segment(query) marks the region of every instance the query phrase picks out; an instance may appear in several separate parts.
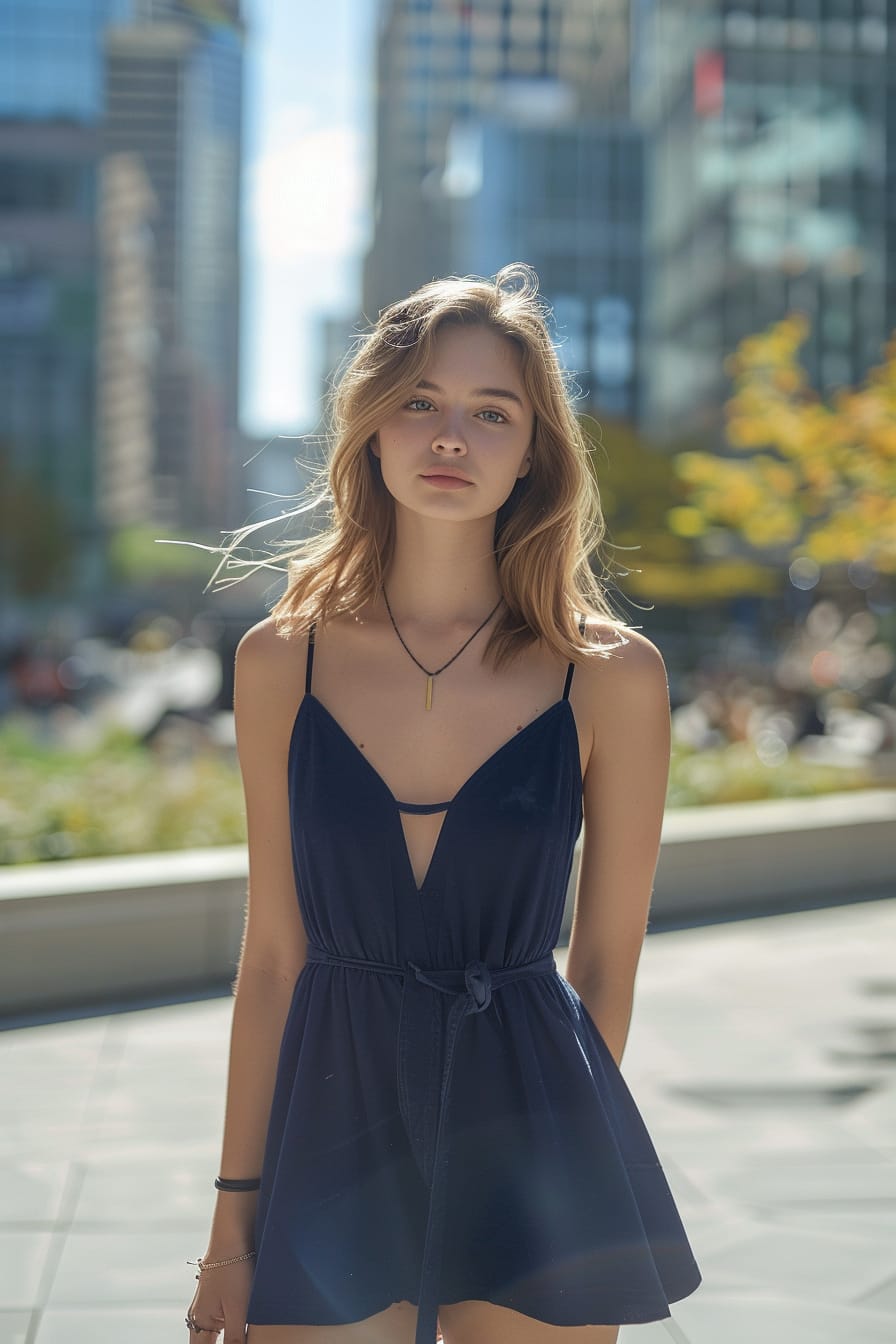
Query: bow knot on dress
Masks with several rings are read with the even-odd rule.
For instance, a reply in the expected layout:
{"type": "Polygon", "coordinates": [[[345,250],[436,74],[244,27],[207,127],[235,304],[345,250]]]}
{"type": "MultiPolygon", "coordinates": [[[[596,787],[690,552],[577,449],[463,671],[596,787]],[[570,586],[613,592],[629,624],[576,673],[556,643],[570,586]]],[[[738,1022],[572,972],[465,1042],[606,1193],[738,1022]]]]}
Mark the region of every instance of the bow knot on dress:
{"type": "MultiPolygon", "coordinates": [[[[472,1012],[479,1012],[488,1008],[492,997],[492,976],[489,966],[482,960],[471,960],[466,965],[463,972],[464,984],[467,993],[473,1001],[472,1012]]],[[[414,973],[419,982],[445,993],[454,995],[463,994],[464,990],[457,985],[458,975],[452,972],[433,973],[425,971],[413,962],[408,962],[409,967],[414,973]]]]}
{"type": "Polygon", "coordinates": [[[491,1002],[492,990],[491,974],[487,965],[481,961],[470,961],[465,968],[465,981],[468,993],[473,997],[476,1006],[475,1011],[481,1011],[487,1008],[491,1002]]]}

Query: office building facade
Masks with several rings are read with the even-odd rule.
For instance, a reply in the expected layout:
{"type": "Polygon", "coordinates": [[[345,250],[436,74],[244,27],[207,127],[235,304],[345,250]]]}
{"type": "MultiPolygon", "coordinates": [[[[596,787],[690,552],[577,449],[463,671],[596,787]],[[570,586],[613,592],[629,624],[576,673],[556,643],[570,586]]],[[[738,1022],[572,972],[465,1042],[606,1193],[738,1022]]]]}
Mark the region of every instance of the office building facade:
{"type": "Polygon", "coordinates": [[[20,479],[64,510],[74,540],[68,588],[84,596],[102,587],[105,538],[112,529],[134,522],[190,526],[219,520],[232,508],[238,481],[239,211],[243,29],[238,4],[142,0],[0,0],[0,450],[9,480],[20,479]]]}
{"type": "MultiPolygon", "coordinates": [[[[239,488],[239,436],[240,214],[243,30],[238,6],[147,2],[139,7],[135,22],[108,30],[105,38],[106,106],[103,149],[108,162],[138,164],[152,198],[152,306],[154,331],[152,512],[154,519],[170,526],[217,525],[235,509],[239,488]]],[[[102,396],[116,402],[116,367],[109,365],[102,396]]]]}
{"type": "Polygon", "coordinates": [[[808,317],[812,331],[800,354],[813,386],[826,391],[858,382],[883,356],[883,346],[896,320],[896,232],[894,6],[886,0],[764,0],[752,4],[699,0],[639,0],[633,7],[632,104],[648,145],[646,364],[649,373],[645,420],[658,435],[678,436],[694,429],[720,439],[723,402],[732,390],[723,361],[743,338],[798,310],[808,317]]]}
{"type": "MultiPolygon", "coordinates": [[[[103,99],[102,34],[108,23],[126,21],[131,9],[127,0],[86,0],[50,3],[39,0],[0,0],[0,448],[8,491],[31,491],[63,510],[72,544],[74,590],[89,590],[98,579],[100,552],[96,511],[97,469],[96,343],[99,290],[96,221],[103,99]]],[[[33,528],[54,527],[50,512],[43,523],[36,513],[33,528]]]]}
{"type": "Polygon", "coordinates": [[[627,5],[620,0],[490,0],[474,5],[405,1],[383,5],[378,50],[378,119],[374,241],[364,269],[364,316],[373,320],[380,307],[439,274],[492,274],[509,261],[526,260],[538,271],[541,291],[555,310],[559,353],[587,403],[613,413],[637,416],[640,391],[637,383],[641,255],[641,150],[638,134],[627,119],[628,38],[627,5]]]}

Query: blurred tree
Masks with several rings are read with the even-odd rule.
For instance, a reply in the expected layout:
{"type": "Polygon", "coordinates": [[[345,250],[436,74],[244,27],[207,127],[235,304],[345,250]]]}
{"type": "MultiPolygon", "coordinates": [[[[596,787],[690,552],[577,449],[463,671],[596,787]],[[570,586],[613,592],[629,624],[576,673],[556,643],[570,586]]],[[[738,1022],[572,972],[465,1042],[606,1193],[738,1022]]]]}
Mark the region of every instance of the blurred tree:
{"type": "Polygon", "coordinates": [[[36,478],[13,467],[11,450],[7,444],[0,443],[0,573],[4,576],[3,583],[13,596],[28,599],[51,595],[62,587],[74,564],[74,538],[67,512],[59,501],[43,489],[36,478]]]}
{"type": "Polygon", "coordinates": [[[859,561],[882,573],[896,573],[896,336],[885,346],[885,363],[872,369],[861,389],[835,388],[828,405],[808,386],[805,372],[797,363],[797,352],[810,330],[804,314],[794,313],[760,334],[746,338],[724,364],[735,381],[735,393],[725,405],[727,438],[733,450],[745,450],[742,457],[697,451],[678,452],[674,468],[690,493],[687,502],[668,510],[668,524],[679,537],[700,538],[711,523],[732,530],[757,552],[786,546],[792,558],[807,557],[822,568],[859,561]]]}
{"type": "Polygon", "coordinates": [[[581,416],[581,423],[590,443],[589,454],[607,523],[606,550],[621,591],[652,601],[697,605],[743,594],[766,594],[779,591],[780,580],[767,566],[744,558],[714,555],[709,564],[691,536],[668,528],[669,499],[684,498],[685,488],[675,471],[675,450],[654,447],[636,432],[630,422],[601,417],[581,416]]]}

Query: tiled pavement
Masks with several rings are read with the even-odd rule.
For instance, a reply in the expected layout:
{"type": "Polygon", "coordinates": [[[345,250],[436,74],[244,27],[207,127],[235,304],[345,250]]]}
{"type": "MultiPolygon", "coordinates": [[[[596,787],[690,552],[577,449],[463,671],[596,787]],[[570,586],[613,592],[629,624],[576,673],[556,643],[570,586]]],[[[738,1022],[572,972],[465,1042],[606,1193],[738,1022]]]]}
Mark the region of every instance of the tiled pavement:
{"type": "MultiPolygon", "coordinates": [[[[896,1326],[896,899],[650,934],[643,949],[623,1071],[655,1142],[705,1279],[695,1293],[672,1306],[671,1320],[622,1328],[619,1344],[892,1344],[896,1326]]],[[[182,1319],[196,1282],[186,1260],[204,1249],[219,1151],[232,998],[224,997],[11,1029],[0,1036],[0,1344],[164,1344],[187,1339],[182,1319]]]]}

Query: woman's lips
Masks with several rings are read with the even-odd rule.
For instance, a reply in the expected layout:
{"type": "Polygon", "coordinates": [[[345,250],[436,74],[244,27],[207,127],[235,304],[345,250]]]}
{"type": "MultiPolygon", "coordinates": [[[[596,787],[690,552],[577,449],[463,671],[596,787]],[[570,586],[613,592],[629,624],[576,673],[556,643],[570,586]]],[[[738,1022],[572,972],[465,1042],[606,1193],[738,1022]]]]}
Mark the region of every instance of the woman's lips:
{"type": "Polygon", "coordinates": [[[438,487],[452,489],[468,487],[472,483],[454,476],[445,476],[437,474],[423,475],[423,479],[438,487]]]}

